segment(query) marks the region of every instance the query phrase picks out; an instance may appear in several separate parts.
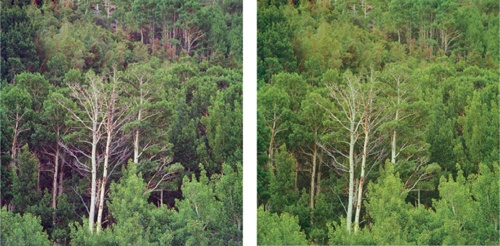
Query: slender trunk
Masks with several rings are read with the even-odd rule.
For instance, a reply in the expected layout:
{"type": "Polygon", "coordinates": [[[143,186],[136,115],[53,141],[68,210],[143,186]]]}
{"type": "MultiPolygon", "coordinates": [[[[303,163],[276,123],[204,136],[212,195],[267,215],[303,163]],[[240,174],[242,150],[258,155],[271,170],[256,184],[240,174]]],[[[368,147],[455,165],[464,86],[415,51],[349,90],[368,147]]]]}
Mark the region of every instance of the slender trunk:
{"type": "Polygon", "coordinates": [[[347,228],[349,235],[351,232],[352,217],[353,209],[354,187],[354,156],[355,134],[355,125],[354,118],[355,120],[355,115],[353,112],[352,117],[350,129],[350,140],[349,161],[349,196],[347,214],[347,228]]]}
{"type": "Polygon", "coordinates": [[[52,201],[53,215],[52,213],[53,224],[56,225],[56,218],[57,198],[57,183],[59,167],[59,155],[60,147],[58,143],[56,147],[56,152],[55,156],[54,165],[53,185],[52,192],[52,201]]]}
{"type": "Polygon", "coordinates": [[[164,192],[162,188],[161,190],[160,193],[161,191],[160,196],[160,206],[163,206],[163,194],[164,192]]]}
{"type": "MultiPolygon", "coordinates": [[[[393,130],[392,140],[391,147],[391,161],[394,165],[396,162],[396,146],[397,134],[397,130],[393,130]]],[[[399,81],[399,77],[397,80],[397,98],[396,113],[395,117],[396,123],[398,122],[399,118],[399,114],[400,96],[399,81]]]]}
{"type": "Polygon", "coordinates": [[[420,204],[420,189],[416,190],[418,191],[418,201],[417,199],[418,203],[418,207],[420,204]]]}
{"type": "Polygon", "coordinates": [[[355,221],[354,230],[355,234],[358,231],[359,227],[359,221],[361,206],[363,191],[363,187],[365,179],[365,174],[368,144],[369,140],[369,128],[367,120],[369,118],[365,118],[365,138],[363,147],[362,164],[359,182],[359,185],[357,199],[356,208],[355,221]]]}
{"type": "MultiPolygon", "coordinates": [[[[102,226],[102,217],[104,201],[104,197],[106,189],[107,177],[107,172],[109,160],[110,152],[110,144],[112,140],[112,131],[110,128],[107,133],[107,137],[105,155],[103,171],[102,182],[101,181],[100,195],[98,208],[97,225],[97,232],[98,234],[101,230],[102,226]]],[[[109,122],[109,117],[108,120],[109,122]]]]}
{"type": "Polygon", "coordinates": [[[162,37],[163,51],[165,52],[167,49],[167,45],[166,47],[167,41],[167,31],[166,20],[163,20],[162,25],[162,37]]]}
{"type": "MultiPolygon", "coordinates": [[[[114,123],[115,100],[115,83],[113,89],[111,93],[110,104],[108,105],[107,114],[106,130],[107,136],[106,142],[104,163],[103,170],[102,180],[101,184],[98,210],[97,225],[97,233],[101,232],[102,224],[102,217],[105,198],[107,178],[107,174],[109,163],[109,158],[111,153],[110,147],[112,140],[113,133],[114,127],[115,121],[114,123]]],[[[114,76],[113,81],[116,82],[116,78],[114,76]]]]}
{"type": "Polygon", "coordinates": [[[54,163],[54,171],[53,180],[52,199],[52,207],[55,211],[57,204],[57,183],[59,168],[59,157],[60,147],[57,143],[56,150],[56,151],[54,163]]]}
{"type": "MultiPolygon", "coordinates": [[[[138,164],[139,162],[139,143],[140,131],[138,130],[136,130],[134,140],[134,163],[138,164]]],[[[142,119],[142,110],[143,98],[142,85],[142,81],[140,81],[140,99],[138,115],[137,119],[140,123],[142,119]]]]}
{"type": "Polygon", "coordinates": [[[273,132],[272,132],[269,146],[268,153],[268,157],[270,164],[271,162],[271,168],[272,166],[274,170],[273,160],[274,155],[273,157],[274,152],[273,154],[274,149],[273,144],[274,146],[274,130],[273,128],[273,132]]]}
{"type": "Polygon", "coordinates": [[[12,167],[15,171],[17,168],[17,143],[18,137],[19,123],[17,119],[18,117],[17,113],[16,116],[16,121],[14,129],[13,140],[11,148],[11,155],[12,167]]]}
{"type": "MultiPolygon", "coordinates": [[[[91,233],[93,233],[94,221],[95,210],[96,194],[96,186],[97,164],[97,155],[96,157],[98,140],[97,131],[97,122],[93,122],[93,135],[92,150],[91,159],[92,165],[91,176],[91,198],[89,216],[89,229],[91,233]]],[[[95,119],[99,118],[96,115],[95,119]]]]}
{"type": "MultiPolygon", "coordinates": [[[[59,176],[58,192],[58,196],[61,196],[63,194],[64,190],[63,186],[64,174],[64,161],[60,163],[60,167],[59,176]]],[[[64,159],[64,154],[62,159],[63,161],[64,159]]]]}
{"type": "Polygon", "coordinates": [[[316,196],[318,196],[321,192],[321,177],[322,173],[321,171],[322,161],[322,157],[320,154],[319,156],[318,169],[317,173],[316,190],[316,196]]]}
{"type": "Polygon", "coordinates": [[[314,209],[315,188],[315,183],[316,165],[316,161],[317,149],[316,144],[314,147],[312,161],[311,177],[310,188],[310,208],[313,209],[314,209]]]}
{"type": "Polygon", "coordinates": [[[393,133],[391,147],[391,161],[394,165],[396,162],[396,143],[397,131],[395,130],[393,130],[393,133]]]}
{"type": "Polygon", "coordinates": [[[273,124],[271,135],[270,143],[269,145],[268,154],[269,164],[270,164],[269,168],[272,172],[274,169],[274,141],[275,133],[276,121],[274,121],[273,124]]]}
{"type": "Polygon", "coordinates": [[[134,163],[138,164],[139,162],[139,130],[136,130],[134,140],[134,163]]]}

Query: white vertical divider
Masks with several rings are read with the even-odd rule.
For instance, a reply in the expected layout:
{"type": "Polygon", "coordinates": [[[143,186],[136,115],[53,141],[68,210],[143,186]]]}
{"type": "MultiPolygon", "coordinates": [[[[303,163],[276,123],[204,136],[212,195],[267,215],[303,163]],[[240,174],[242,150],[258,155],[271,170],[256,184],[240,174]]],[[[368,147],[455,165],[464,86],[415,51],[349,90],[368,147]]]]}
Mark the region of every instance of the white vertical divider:
{"type": "Polygon", "coordinates": [[[248,246],[257,245],[257,0],[243,0],[243,245],[248,246]]]}

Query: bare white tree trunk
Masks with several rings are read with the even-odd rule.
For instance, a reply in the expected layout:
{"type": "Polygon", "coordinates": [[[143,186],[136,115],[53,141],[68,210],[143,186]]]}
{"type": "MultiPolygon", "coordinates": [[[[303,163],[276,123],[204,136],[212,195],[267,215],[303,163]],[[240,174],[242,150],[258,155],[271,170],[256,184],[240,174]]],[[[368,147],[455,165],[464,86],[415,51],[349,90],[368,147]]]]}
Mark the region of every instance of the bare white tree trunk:
{"type": "MultiPolygon", "coordinates": [[[[359,222],[361,207],[363,192],[363,187],[365,179],[366,162],[368,151],[368,144],[370,136],[369,134],[370,132],[368,124],[368,120],[369,116],[365,116],[365,121],[364,132],[365,136],[363,148],[362,161],[361,171],[359,181],[358,193],[357,197],[356,208],[355,221],[354,230],[355,234],[358,231],[359,227],[359,222]]],[[[365,114],[368,114],[368,110],[366,108],[365,110],[365,114]]]]}
{"type": "Polygon", "coordinates": [[[120,143],[114,145],[112,150],[111,145],[116,142],[114,139],[115,135],[118,135],[117,130],[123,123],[129,119],[127,112],[128,112],[127,108],[122,108],[120,111],[116,110],[116,101],[117,97],[116,88],[118,80],[116,69],[115,68],[113,72],[112,83],[112,89],[109,96],[103,99],[107,107],[106,121],[105,128],[107,136],[104,157],[103,173],[100,185],[99,200],[97,222],[97,233],[101,232],[102,224],[102,220],[106,189],[110,159],[111,154],[116,151],[120,143]]]}
{"type": "MultiPolygon", "coordinates": [[[[354,191],[354,146],[356,142],[355,131],[354,132],[355,126],[355,122],[351,120],[350,124],[351,134],[350,132],[349,153],[349,191],[348,198],[347,219],[347,229],[349,233],[351,232],[352,216],[353,207],[354,191]]],[[[352,113],[352,118],[354,118],[356,114],[352,113]]]]}
{"type": "MultiPolygon", "coordinates": [[[[140,131],[138,128],[135,133],[134,140],[134,163],[138,164],[139,162],[139,145],[140,131]]],[[[143,93],[142,88],[142,79],[139,80],[140,84],[140,100],[138,114],[137,119],[140,123],[142,119],[142,106],[144,103],[143,93]]]]}
{"type": "Polygon", "coordinates": [[[52,207],[55,211],[57,204],[57,184],[59,168],[59,159],[60,147],[58,144],[56,147],[56,151],[54,161],[54,169],[53,180],[52,199],[52,207]]]}
{"type": "MultiPolygon", "coordinates": [[[[396,123],[398,123],[400,118],[399,116],[401,104],[403,99],[402,97],[406,94],[406,91],[401,89],[401,84],[405,82],[408,78],[408,76],[404,70],[400,71],[397,71],[399,70],[393,68],[389,68],[389,72],[393,78],[395,82],[396,96],[396,102],[394,106],[396,107],[395,119],[396,123]]],[[[397,129],[394,129],[391,138],[391,161],[394,165],[395,164],[397,160],[396,159],[398,155],[397,148],[397,129]]]]}
{"type": "Polygon", "coordinates": [[[359,127],[363,120],[363,114],[361,108],[363,104],[363,96],[360,83],[358,77],[351,74],[345,74],[346,87],[341,87],[337,84],[327,85],[329,91],[329,95],[338,110],[333,110],[329,107],[324,107],[327,111],[328,115],[343,129],[349,133],[349,153],[346,153],[334,148],[335,152],[339,154],[348,160],[349,166],[347,167],[336,159],[337,157],[319,143],[318,144],[327,154],[333,158],[335,167],[349,173],[348,202],[346,212],[346,224],[348,233],[351,233],[354,197],[354,180],[355,158],[355,153],[354,149],[359,136],[359,127]]]}
{"type": "MultiPolygon", "coordinates": [[[[95,130],[93,134],[92,146],[91,161],[92,166],[91,169],[91,201],[89,205],[90,206],[89,213],[89,229],[92,234],[93,232],[94,222],[95,210],[96,196],[97,196],[96,192],[97,172],[97,146],[99,139],[98,140],[97,126],[97,122],[93,121],[93,130],[95,130]]],[[[96,119],[97,117],[97,111],[96,113],[96,119]]]]}
{"type": "Polygon", "coordinates": [[[107,177],[107,173],[109,160],[110,152],[110,146],[112,139],[111,131],[109,129],[107,132],[107,137],[105,153],[104,165],[103,170],[103,174],[101,182],[100,195],[98,208],[97,225],[97,232],[98,234],[101,230],[102,226],[102,217],[104,202],[106,189],[107,177]]]}
{"type": "Polygon", "coordinates": [[[310,190],[310,208],[313,209],[314,209],[315,190],[315,180],[316,168],[317,164],[316,162],[317,150],[317,146],[315,145],[314,147],[312,161],[311,173],[310,190]]]}
{"type": "MultiPolygon", "coordinates": [[[[62,102],[58,102],[65,108],[66,108],[72,119],[86,129],[92,134],[91,149],[91,153],[90,157],[91,161],[91,198],[89,212],[89,230],[92,234],[93,232],[95,218],[95,209],[97,194],[96,187],[97,189],[97,146],[102,135],[101,129],[106,119],[106,115],[104,107],[103,96],[104,86],[103,88],[102,78],[92,73],[87,73],[87,78],[89,82],[89,85],[84,87],[78,84],[70,84],[69,87],[71,91],[70,95],[75,100],[78,110],[62,102]]],[[[83,167],[84,171],[88,171],[87,166],[75,159],[83,167]]],[[[84,140],[81,142],[89,143],[89,141],[84,140]]]]}
{"type": "MultiPolygon", "coordinates": [[[[391,147],[391,161],[394,165],[396,163],[397,151],[396,141],[397,139],[397,130],[393,130],[392,140],[391,147]]],[[[396,114],[395,118],[396,122],[398,121],[399,117],[399,109],[396,109],[396,114]]],[[[398,100],[399,102],[399,97],[398,100]]]]}

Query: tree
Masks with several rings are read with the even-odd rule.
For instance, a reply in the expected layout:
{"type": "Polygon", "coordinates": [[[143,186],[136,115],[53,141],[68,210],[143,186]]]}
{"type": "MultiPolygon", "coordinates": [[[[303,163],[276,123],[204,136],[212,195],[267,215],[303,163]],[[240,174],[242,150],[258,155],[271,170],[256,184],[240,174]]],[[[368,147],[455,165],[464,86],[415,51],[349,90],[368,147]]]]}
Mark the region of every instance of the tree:
{"type": "Polygon", "coordinates": [[[2,100],[2,110],[6,116],[8,121],[8,125],[13,131],[12,143],[10,148],[11,164],[11,169],[17,169],[17,153],[19,146],[23,144],[20,139],[20,135],[30,129],[28,124],[30,117],[32,113],[32,101],[30,96],[28,92],[23,88],[19,86],[8,86],[2,90],[3,97],[2,100]]]}
{"type": "Polygon", "coordinates": [[[223,171],[221,177],[212,177],[218,181],[216,181],[214,191],[215,191],[215,195],[220,201],[224,210],[225,220],[226,222],[219,226],[222,228],[227,228],[227,229],[223,236],[225,241],[238,242],[242,242],[243,218],[243,186],[242,163],[237,163],[235,168],[230,165],[226,164],[223,165],[223,171]]]}
{"type": "Polygon", "coordinates": [[[14,211],[22,213],[26,212],[30,206],[32,206],[39,202],[41,198],[41,193],[39,187],[39,161],[35,155],[31,153],[27,144],[22,147],[22,148],[19,154],[18,159],[18,166],[17,170],[12,170],[14,175],[12,187],[14,211]]]}
{"type": "Polygon", "coordinates": [[[285,144],[284,144],[278,148],[275,159],[275,169],[270,173],[269,189],[271,196],[269,203],[271,211],[276,212],[281,212],[288,206],[294,203],[297,199],[297,192],[294,181],[297,162],[293,155],[288,152],[285,144]]]}
{"type": "MultiPolygon", "coordinates": [[[[35,44],[35,38],[36,32],[32,21],[28,16],[26,12],[26,8],[21,8],[19,5],[3,8],[1,19],[2,27],[1,35],[2,37],[1,47],[2,53],[2,61],[1,72],[2,78],[6,78],[10,82],[12,81],[15,75],[24,71],[35,72],[39,70],[39,62],[36,51],[35,44]]],[[[5,7],[6,2],[1,5],[5,7]]]]}
{"type": "Polygon", "coordinates": [[[103,172],[100,184],[101,185],[100,189],[97,220],[97,233],[100,232],[102,225],[102,218],[108,175],[108,171],[111,155],[117,155],[118,163],[120,160],[124,161],[127,155],[128,150],[124,147],[125,139],[121,133],[120,128],[123,124],[129,120],[128,106],[120,103],[118,100],[118,95],[120,94],[119,83],[119,76],[114,69],[112,78],[110,78],[111,82],[108,86],[111,87],[102,92],[108,94],[100,100],[105,100],[106,113],[106,122],[104,125],[104,129],[106,133],[106,142],[104,156],[103,172]]]}
{"type": "Polygon", "coordinates": [[[292,123],[293,133],[289,135],[290,141],[294,146],[299,146],[300,153],[306,156],[310,161],[310,186],[309,193],[310,197],[309,204],[310,208],[314,210],[315,195],[319,195],[321,190],[321,165],[323,164],[322,151],[320,147],[321,143],[321,138],[331,130],[329,126],[325,124],[325,114],[323,108],[315,102],[322,100],[326,100],[321,96],[322,92],[320,89],[309,93],[301,103],[301,107],[297,114],[297,123],[292,123]]]}
{"type": "Polygon", "coordinates": [[[110,194],[111,202],[109,206],[112,216],[116,220],[116,224],[113,228],[114,233],[119,233],[124,237],[120,237],[123,243],[130,242],[135,242],[140,243],[142,239],[147,242],[150,238],[151,230],[150,226],[156,218],[152,217],[151,211],[156,209],[153,204],[148,203],[147,200],[150,192],[146,187],[146,185],[142,178],[140,173],[137,173],[137,164],[130,162],[129,163],[119,184],[113,183],[111,186],[111,190],[110,194]],[[142,230],[137,230],[137,227],[142,228],[142,230]]]}
{"type": "Polygon", "coordinates": [[[30,73],[24,72],[19,74],[14,77],[14,84],[19,87],[23,88],[30,94],[32,101],[33,105],[32,106],[32,110],[37,113],[41,111],[44,100],[48,97],[50,87],[49,83],[41,74],[37,73],[30,73]]]}
{"type": "Polygon", "coordinates": [[[373,221],[373,225],[371,227],[371,232],[375,244],[386,244],[390,243],[403,244],[407,243],[407,238],[404,221],[408,220],[407,211],[410,209],[409,205],[405,203],[405,199],[408,193],[403,188],[403,184],[400,179],[398,173],[395,173],[394,165],[387,161],[385,164],[385,168],[381,171],[381,175],[376,183],[370,183],[369,186],[368,198],[369,202],[366,206],[369,212],[370,217],[373,221]]]}
{"type": "Polygon", "coordinates": [[[345,80],[343,85],[336,84],[336,81],[328,81],[327,87],[328,89],[327,96],[332,100],[331,105],[322,105],[330,121],[339,129],[347,132],[349,141],[340,141],[346,143],[349,149],[346,153],[337,147],[333,147],[334,151],[330,151],[324,146],[322,147],[334,160],[336,168],[340,168],[344,172],[349,172],[349,190],[347,210],[347,229],[349,233],[351,232],[352,216],[354,197],[355,145],[360,136],[359,131],[364,119],[363,113],[363,94],[359,80],[360,78],[347,71],[344,75],[345,80]],[[336,159],[337,154],[347,159],[350,167],[347,167],[341,162],[336,159]]]}
{"type": "Polygon", "coordinates": [[[186,176],[183,181],[182,188],[184,200],[176,200],[176,206],[179,212],[174,214],[174,220],[172,224],[174,231],[174,235],[173,244],[199,245],[202,244],[224,244],[233,245],[240,244],[242,240],[241,236],[242,222],[241,212],[242,206],[242,197],[240,197],[242,184],[241,173],[241,166],[237,164],[237,170],[232,169],[229,165],[224,165],[223,169],[225,172],[221,175],[214,175],[210,178],[206,176],[205,171],[202,166],[198,181],[193,174],[191,180],[186,176]]]}
{"type": "Polygon", "coordinates": [[[0,220],[4,226],[0,227],[1,228],[0,239],[1,245],[51,245],[46,233],[42,231],[42,227],[40,224],[40,218],[34,216],[28,213],[27,213],[22,216],[19,214],[14,214],[6,209],[4,206],[0,210],[0,220]]]}
{"type": "Polygon", "coordinates": [[[57,197],[62,191],[62,190],[58,193],[58,181],[61,190],[62,189],[62,185],[59,175],[63,173],[63,167],[66,162],[64,157],[63,140],[64,136],[68,133],[70,129],[65,122],[67,114],[66,109],[57,102],[57,93],[65,93],[61,90],[55,90],[49,94],[47,100],[44,101],[43,107],[40,113],[40,117],[41,121],[47,124],[40,124],[35,127],[35,132],[33,136],[35,143],[42,146],[42,152],[46,155],[52,156],[53,171],[52,194],[52,207],[55,211],[57,207],[57,197]]]}
{"type": "Polygon", "coordinates": [[[270,136],[266,136],[268,144],[267,152],[268,158],[268,165],[270,170],[274,170],[274,160],[275,156],[274,152],[277,147],[281,144],[278,140],[278,136],[288,129],[287,122],[290,112],[290,99],[285,91],[277,86],[269,85],[261,89],[258,95],[258,100],[259,104],[258,111],[260,116],[264,119],[262,123],[266,128],[266,132],[270,133],[270,136]]]}
{"type": "Polygon", "coordinates": [[[363,116],[364,121],[362,125],[364,135],[364,139],[362,155],[361,168],[358,184],[359,185],[358,190],[356,205],[354,232],[356,232],[359,228],[359,223],[363,192],[363,186],[365,182],[365,173],[367,165],[367,159],[369,155],[376,155],[372,160],[374,162],[372,166],[376,165],[378,161],[381,161],[384,151],[379,149],[382,144],[382,136],[377,136],[378,127],[386,120],[385,114],[384,114],[386,106],[382,103],[380,103],[375,86],[377,86],[377,74],[372,70],[367,82],[368,84],[364,92],[363,105],[364,109],[363,116]]]}
{"type": "Polygon", "coordinates": [[[498,215],[499,208],[499,204],[493,201],[499,200],[499,193],[495,191],[500,188],[500,185],[497,179],[498,175],[498,163],[493,163],[492,168],[485,165],[481,164],[477,175],[469,175],[468,179],[471,181],[471,192],[473,200],[477,201],[479,209],[476,224],[477,235],[476,238],[480,238],[480,242],[485,244],[494,243],[499,241],[498,234],[500,227],[498,215]]]}
{"type": "Polygon", "coordinates": [[[200,121],[205,127],[206,137],[208,141],[208,155],[210,156],[210,160],[219,168],[223,163],[235,163],[242,160],[242,152],[243,144],[241,135],[243,128],[242,118],[243,114],[241,104],[241,88],[233,88],[237,85],[231,85],[230,88],[218,91],[215,97],[211,97],[212,105],[208,107],[208,115],[202,117],[200,121]]]}
{"type": "Polygon", "coordinates": [[[258,51],[258,78],[267,82],[271,79],[272,75],[283,71],[286,72],[295,72],[297,68],[296,59],[293,53],[293,48],[291,44],[292,33],[287,19],[283,13],[282,9],[275,6],[271,6],[266,8],[259,6],[258,17],[258,21],[257,25],[258,29],[257,40],[257,46],[261,47],[258,51]]]}
{"type": "MultiPolygon", "coordinates": [[[[92,140],[82,139],[80,141],[91,145],[91,154],[83,153],[91,162],[90,173],[91,171],[91,197],[89,213],[89,230],[92,234],[94,227],[94,220],[97,195],[97,168],[98,164],[97,151],[98,144],[102,137],[102,130],[105,126],[107,120],[106,103],[104,85],[101,77],[92,72],[87,72],[86,79],[87,85],[73,84],[68,85],[70,90],[70,94],[72,101],[64,100],[62,95],[58,95],[58,102],[70,113],[70,117],[74,122],[77,127],[81,127],[84,131],[88,131],[91,135],[92,140]]],[[[85,164],[78,161],[80,168],[87,172],[90,170],[85,164]]],[[[83,152],[77,149],[76,152],[83,152]]]]}
{"type": "Polygon", "coordinates": [[[155,104],[162,102],[157,97],[162,88],[158,85],[154,79],[153,69],[149,65],[131,64],[127,69],[131,72],[124,78],[130,86],[130,88],[127,92],[133,98],[132,100],[135,105],[134,110],[137,115],[135,118],[134,123],[139,126],[134,132],[133,147],[134,153],[133,160],[137,165],[139,162],[139,158],[144,152],[139,150],[142,149],[147,150],[150,146],[148,145],[141,148],[140,145],[139,146],[141,134],[147,132],[139,127],[144,124],[143,121],[148,121],[149,118],[157,116],[159,112],[150,110],[149,108],[156,109],[155,104]]]}
{"type": "Polygon", "coordinates": [[[298,224],[298,218],[294,217],[287,213],[281,213],[281,215],[263,210],[265,209],[261,206],[258,210],[258,214],[257,223],[258,221],[257,230],[258,228],[257,234],[258,236],[257,241],[259,245],[305,245],[308,243],[305,234],[300,230],[300,226],[298,224]]]}

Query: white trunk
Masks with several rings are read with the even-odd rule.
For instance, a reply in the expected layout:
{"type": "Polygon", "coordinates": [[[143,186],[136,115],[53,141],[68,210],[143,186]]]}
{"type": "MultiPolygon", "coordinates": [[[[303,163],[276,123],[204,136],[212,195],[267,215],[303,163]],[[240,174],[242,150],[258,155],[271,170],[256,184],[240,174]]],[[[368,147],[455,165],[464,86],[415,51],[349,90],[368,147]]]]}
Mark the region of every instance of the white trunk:
{"type": "Polygon", "coordinates": [[[57,183],[59,167],[59,156],[60,146],[58,145],[57,144],[55,157],[54,164],[54,171],[53,180],[52,199],[52,207],[55,211],[57,204],[57,183]]]}
{"type": "Polygon", "coordinates": [[[358,231],[359,227],[359,220],[361,208],[362,199],[363,191],[363,187],[365,179],[365,175],[366,163],[368,149],[369,135],[369,128],[367,121],[365,121],[365,136],[363,148],[362,163],[360,176],[356,206],[355,222],[354,229],[355,234],[358,231]]]}
{"type": "Polygon", "coordinates": [[[393,132],[391,148],[391,161],[394,165],[396,162],[396,142],[397,132],[395,129],[393,132]]]}
{"type": "Polygon", "coordinates": [[[16,113],[16,121],[15,125],[14,130],[13,140],[11,148],[11,154],[12,166],[10,166],[16,170],[17,168],[17,144],[18,134],[19,128],[18,113],[16,113]]]}
{"type": "Polygon", "coordinates": [[[317,148],[315,144],[314,148],[312,160],[311,178],[310,187],[310,208],[313,209],[314,209],[315,188],[315,182],[316,166],[316,162],[317,148]]]}
{"type": "MultiPolygon", "coordinates": [[[[136,130],[134,138],[134,163],[138,164],[139,162],[139,146],[140,130],[136,130]]],[[[140,99],[138,115],[137,119],[140,123],[142,119],[142,106],[144,102],[143,96],[142,85],[142,79],[139,80],[140,95],[140,99]]]]}
{"type": "Polygon", "coordinates": [[[269,168],[272,171],[274,171],[275,167],[274,169],[274,140],[276,128],[276,121],[273,121],[273,124],[272,129],[270,142],[268,152],[268,160],[270,165],[269,168]]]}
{"type": "Polygon", "coordinates": [[[103,171],[103,175],[101,184],[98,210],[97,225],[97,232],[98,234],[101,230],[102,224],[102,215],[103,211],[104,199],[106,189],[107,177],[107,172],[109,160],[110,152],[110,144],[112,140],[112,137],[111,130],[108,130],[107,137],[105,155],[103,171]]]}
{"type": "MultiPolygon", "coordinates": [[[[115,126],[115,119],[114,115],[115,111],[115,83],[113,87],[107,110],[107,120],[105,130],[106,128],[107,137],[106,142],[104,162],[102,179],[101,183],[99,203],[98,209],[97,226],[97,233],[101,232],[102,224],[102,217],[105,198],[107,179],[108,168],[109,164],[109,160],[111,153],[110,147],[112,142],[112,137],[114,132],[115,126]]],[[[116,82],[116,77],[113,77],[113,81],[116,82]]]]}
{"type": "Polygon", "coordinates": [[[138,164],[139,162],[139,130],[136,130],[134,138],[134,163],[138,164]]]}
{"type": "MultiPolygon", "coordinates": [[[[393,133],[392,137],[391,150],[391,161],[394,165],[396,162],[397,152],[396,148],[397,148],[396,144],[397,136],[397,130],[394,130],[393,133]]],[[[396,110],[395,121],[398,122],[399,118],[399,110],[401,99],[400,90],[399,85],[400,87],[400,79],[398,78],[396,79],[397,93],[397,101],[396,110]]]]}
{"type": "MultiPolygon", "coordinates": [[[[98,139],[97,132],[97,122],[93,122],[93,131],[94,129],[93,135],[92,148],[91,161],[92,165],[91,176],[91,201],[89,205],[90,206],[89,213],[89,229],[91,233],[93,233],[94,221],[95,211],[96,195],[97,197],[96,190],[96,185],[97,165],[97,161],[96,159],[98,139]]],[[[97,116],[94,118],[97,119],[97,116]]]]}
{"type": "Polygon", "coordinates": [[[347,212],[347,229],[350,234],[351,232],[352,216],[353,210],[354,188],[354,146],[356,141],[355,138],[355,115],[353,112],[350,128],[351,128],[350,139],[349,160],[349,196],[347,212]]]}
{"type": "Polygon", "coordinates": [[[161,192],[160,195],[160,206],[163,206],[163,193],[164,193],[163,189],[159,192],[161,192]]]}

